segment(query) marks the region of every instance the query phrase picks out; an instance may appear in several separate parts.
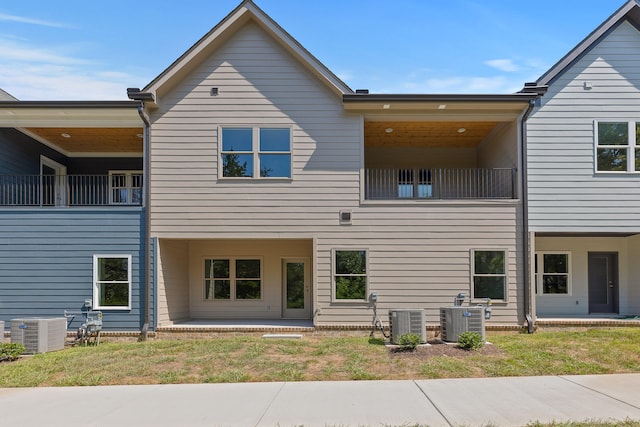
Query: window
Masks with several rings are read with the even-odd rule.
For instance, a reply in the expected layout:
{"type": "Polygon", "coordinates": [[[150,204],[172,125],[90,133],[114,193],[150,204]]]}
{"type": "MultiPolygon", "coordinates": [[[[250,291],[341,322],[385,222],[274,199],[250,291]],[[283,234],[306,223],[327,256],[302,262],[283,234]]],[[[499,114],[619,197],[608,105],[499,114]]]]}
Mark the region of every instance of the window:
{"type": "Polygon", "coordinates": [[[336,300],[365,300],[367,293],[367,254],[365,250],[334,250],[333,277],[334,275],[335,297],[336,300]]]}
{"type": "Polygon", "coordinates": [[[472,271],[472,292],[473,298],[487,298],[499,300],[506,300],[506,285],[507,281],[506,268],[506,260],[507,258],[505,250],[472,250],[472,271]]]}
{"type": "Polygon", "coordinates": [[[537,253],[535,261],[535,270],[536,292],[540,294],[570,294],[570,253],[566,252],[554,252],[552,253],[537,253]]]}
{"type": "Polygon", "coordinates": [[[253,259],[215,258],[215,259],[204,259],[204,296],[205,300],[257,300],[261,299],[261,259],[253,259]]]}
{"type": "Polygon", "coordinates": [[[596,172],[640,172],[640,122],[596,122],[596,172]]]}
{"type": "Polygon", "coordinates": [[[94,308],[99,309],[129,309],[131,306],[131,255],[94,255],[93,264],[93,275],[94,279],[93,302],[94,308]]]}
{"type": "Polygon", "coordinates": [[[143,180],[141,171],[109,171],[109,190],[110,204],[142,205],[142,182],[143,180]]]}
{"type": "Polygon", "coordinates": [[[248,178],[291,178],[291,128],[221,128],[221,162],[222,166],[221,177],[248,178]]]}

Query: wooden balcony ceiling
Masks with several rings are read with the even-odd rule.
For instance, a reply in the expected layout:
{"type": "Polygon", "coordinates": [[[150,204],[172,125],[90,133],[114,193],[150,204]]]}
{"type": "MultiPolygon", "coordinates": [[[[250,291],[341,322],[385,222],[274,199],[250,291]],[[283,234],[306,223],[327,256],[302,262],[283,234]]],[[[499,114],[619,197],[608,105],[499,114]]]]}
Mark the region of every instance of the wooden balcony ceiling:
{"type": "Polygon", "coordinates": [[[66,128],[56,127],[54,128],[26,128],[26,131],[40,139],[54,145],[63,151],[69,153],[142,153],[143,149],[142,128],[66,128]]]}
{"type": "Polygon", "coordinates": [[[501,122],[493,121],[471,122],[463,121],[457,122],[453,121],[431,122],[403,121],[366,121],[364,127],[364,139],[366,147],[389,147],[393,146],[410,147],[443,147],[464,148],[475,147],[501,122]]]}

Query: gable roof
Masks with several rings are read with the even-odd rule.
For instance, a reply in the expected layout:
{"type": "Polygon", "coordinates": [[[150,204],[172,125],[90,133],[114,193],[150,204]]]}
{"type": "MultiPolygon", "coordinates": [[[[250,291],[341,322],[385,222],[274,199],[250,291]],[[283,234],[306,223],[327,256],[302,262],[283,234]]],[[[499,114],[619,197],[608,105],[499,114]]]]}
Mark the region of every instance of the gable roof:
{"type": "Polygon", "coordinates": [[[18,99],[12,96],[12,95],[0,88],[0,101],[8,100],[9,101],[17,100],[18,99]]]}
{"type": "Polygon", "coordinates": [[[243,0],[234,10],[145,87],[142,91],[154,93],[157,99],[196,66],[203,61],[247,22],[252,21],[256,23],[326,85],[330,89],[339,96],[353,92],[345,83],[334,74],[271,18],[250,0],[243,0]]]}
{"type": "Polygon", "coordinates": [[[604,37],[607,35],[623,22],[628,21],[637,28],[640,28],[640,6],[637,0],[629,0],[624,4],[606,20],[599,26],[536,81],[536,86],[548,86],[569,68],[573,64],[583,56],[604,37]]]}

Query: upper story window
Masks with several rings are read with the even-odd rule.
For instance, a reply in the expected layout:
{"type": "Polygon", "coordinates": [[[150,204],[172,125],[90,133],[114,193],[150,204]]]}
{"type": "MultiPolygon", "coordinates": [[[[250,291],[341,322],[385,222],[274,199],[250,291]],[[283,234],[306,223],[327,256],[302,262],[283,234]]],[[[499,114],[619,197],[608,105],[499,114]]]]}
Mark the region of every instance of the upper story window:
{"type": "Polygon", "coordinates": [[[141,171],[109,171],[109,204],[142,205],[142,198],[143,176],[141,171]]]}
{"type": "Polygon", "coordinates": [[[251,127],[223,127],[220,132],[221,138],[220,163],[222,167],[220,176],[224,178],[291,178],[291,128],[251,127]]]}
{"type": "Polygon", "coordinates": [[[596,168],[596,172],[629,173],[640,172],[640,122],[633,122],[622,121],[618,122],[596,122],[596,139],[595,144],[596,168]]]}

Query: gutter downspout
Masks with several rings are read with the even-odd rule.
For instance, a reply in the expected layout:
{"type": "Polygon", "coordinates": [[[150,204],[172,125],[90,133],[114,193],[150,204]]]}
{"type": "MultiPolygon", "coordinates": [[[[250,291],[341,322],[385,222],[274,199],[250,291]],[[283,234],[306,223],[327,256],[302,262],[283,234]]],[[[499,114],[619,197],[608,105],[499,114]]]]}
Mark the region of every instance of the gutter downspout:
{"type": "Polygon", "coordinates": [[[528,172],[527,165],[527,143],[526,122],[535,106],[535,100],[530,100],[529,104],[520,122],[521,127],[522,149],[522,164],[521,168],[522,172],[522,211],[523,243],[522,248],[524,256],[523,272],[524,276],[524,309],[527,326],[527,330],[529,334],[533,333],[535,329],[535,325],[532,315],[530,272],[529,236],[528,227],[528,181],[527,176],[528,172]]]}

